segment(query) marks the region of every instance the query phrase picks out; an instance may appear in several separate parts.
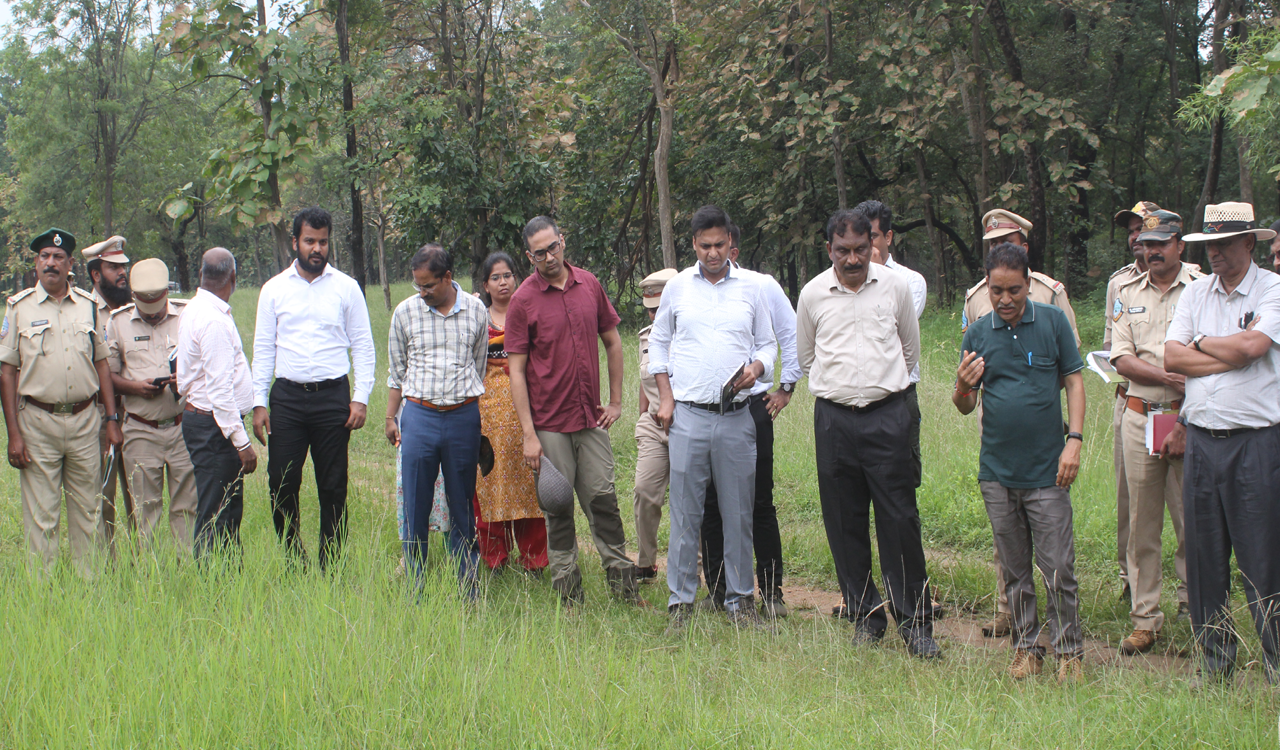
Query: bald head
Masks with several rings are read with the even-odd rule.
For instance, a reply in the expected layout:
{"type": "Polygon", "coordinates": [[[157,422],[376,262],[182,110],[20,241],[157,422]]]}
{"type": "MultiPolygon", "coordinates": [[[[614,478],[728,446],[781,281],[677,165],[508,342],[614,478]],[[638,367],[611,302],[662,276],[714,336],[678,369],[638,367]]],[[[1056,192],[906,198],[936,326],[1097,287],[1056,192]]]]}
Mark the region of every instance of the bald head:
{"type": "Polygon", "coordinates": [[[234,257],[230,251],[221,247],[214,247],[205,252],[202,259],[200,287],[215,293],[227,291],[226,296],[230,297],[229,290],[234,288],[236,276],[236,266],[234,257]]]}

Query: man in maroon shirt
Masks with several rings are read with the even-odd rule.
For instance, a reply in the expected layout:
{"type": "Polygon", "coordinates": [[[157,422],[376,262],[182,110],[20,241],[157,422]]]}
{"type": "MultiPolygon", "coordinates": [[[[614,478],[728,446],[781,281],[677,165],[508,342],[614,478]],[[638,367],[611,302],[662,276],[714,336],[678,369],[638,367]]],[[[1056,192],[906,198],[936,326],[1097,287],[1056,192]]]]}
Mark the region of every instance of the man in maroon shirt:
{"type": "MultiPolygon", "coordinates": [[[[524,434],[524,461],[537,472],[544,454],[573,486],[605,568],[610,591],[626,601],[639,602],[635,565],[625,551],[625,538],[614,487],[614,462],[608,430],[621,414],[624,362],[621,340],[616,327],[620,319],[595,275],[564,262],[565,242],[552,218],[538,215],[525,226],[523,236],[528,256],[538,272],[527,278],[513,296],[506,320],[505,343],[509,358],[512,397],[524,434]],[[611,396],[607,406],[601,407],[598,338],[605,343],[611,396]]],[[[583,601],[573,510],[560,514],[546,514],[549,558],[553,588],[570,604],[583,601]]]]}

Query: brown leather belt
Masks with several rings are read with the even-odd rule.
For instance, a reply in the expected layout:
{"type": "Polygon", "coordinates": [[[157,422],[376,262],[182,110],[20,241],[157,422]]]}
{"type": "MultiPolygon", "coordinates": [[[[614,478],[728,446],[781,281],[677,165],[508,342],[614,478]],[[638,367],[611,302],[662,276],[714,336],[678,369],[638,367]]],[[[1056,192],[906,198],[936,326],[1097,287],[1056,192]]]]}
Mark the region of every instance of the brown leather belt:
{"type": "Polygon", "coordinates": [[[213,412],[199,409],[188,404],[184,408],[185,411],[200,415],[213,417],[213,412]]]}
{"type": "Polygon", "coordinates": [[[135,421],[155,429],[171,426],[181,425],[183,415],[179,414],[169,419],[155,421],[144,418],[132,413],[128,413],[127,419],[135,421]]]}
{"type": "Polygon", "coordinates": [[[434,404],[428,400],[412,397],[405,397],[407,401],[440,412],[446,412],[454,410],[478,401],[478,397],[470,397],[457,404],[442,406],[434,404]]]}
{"type": "Polygon", "coordinates": [[[1171,411],[1175,412],[1179,411],[1182,405],[1182,400],[1176,400],[1169,402],[1149,402],[1137,397],[1127,396],[1126,401],[1127,408],[1144,416],[1153,411],[1171,411]]]}
{"type": "Polygon", "coordinates": [[[97,402],[97,396],[95,395],[77,403],[62,403],[50,404],[39,401],[30,397],[26,397],[26,402],[35,406],[51,414],[68,414],[75,415],[97,402]]]}
{"type": "Polygon", "coordinates": [[[1127,389],[1124,384],[1117,384],[1116,389],[1116,398],[1127,398],[1127,389]]]}

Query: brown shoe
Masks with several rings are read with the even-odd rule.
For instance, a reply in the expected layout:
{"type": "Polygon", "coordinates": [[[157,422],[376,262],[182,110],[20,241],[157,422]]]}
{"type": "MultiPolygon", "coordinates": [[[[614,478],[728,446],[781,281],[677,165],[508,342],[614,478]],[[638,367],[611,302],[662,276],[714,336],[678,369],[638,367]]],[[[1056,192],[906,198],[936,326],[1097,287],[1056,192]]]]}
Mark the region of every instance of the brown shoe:
{"type": "Polygon", "coordinates": [[[1120,647],[1121,653],[1125,655],[1133,655],[1145,653],[1153,647],[1157,640],[1157,633],[1151,630],[1135,629],[1131,635],[1122,640],[1120,647]]]}
{"type": "Polygon", "coordinates": [[[1016,649],[1013,660],[1009,668],[1009,675],[1016,680],[1021,680],[1033,676],[1040,675],[1042,671],[1043,659],[1040,655],[1028,649],[1016,649]]]}
{"type": "Polygon", "coordinates": [[[992,620],[982,627],[982,633],[984,637],[1006,637],[1011,633],[1012,627],[1012,621],[1011,614],[1007,612],[997,612],[992,620]]]}
{"type": "Polygon", "coordinates": [[[1073,656],[1069,657],[1060,657],[1058,661],[1059,665],[1057,677],[1059,684],[1080,684],[1084,679],[1082,660],[1082,656],[1073,656]]]}

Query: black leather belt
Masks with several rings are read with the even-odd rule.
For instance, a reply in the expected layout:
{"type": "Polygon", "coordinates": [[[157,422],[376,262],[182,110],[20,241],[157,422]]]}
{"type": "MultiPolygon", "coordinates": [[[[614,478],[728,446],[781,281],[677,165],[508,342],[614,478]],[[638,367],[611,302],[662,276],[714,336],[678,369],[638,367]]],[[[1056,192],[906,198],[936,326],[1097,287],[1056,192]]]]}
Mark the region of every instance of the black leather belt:
{"type": "Polygon", "coordinates": [[[341,377],[327,380],[308,383],[301,383],[282,378],[277,378],[275,382],[306,392],[312,393],[346,385],[349,379],[345,375],[341,377]]]}
{"type": "Polygon", "coordinates": [[[706,404],[681,401],[680,403],[695,409],[701,410],[716,414],[726,414],[735,412],[749,406],[751,402],[750,397],[747,400],[732,402],[726,409],[722,410],[719,403],[706,404]]]}
{"type": "Polygon", "coordinates": [[[882,407],[903,399],[906,389],[902,391],[892,393],[877,401],[869,403],[861,407],[842,404],[823,398],[818,399],[839,409],[850,410],[856,414],[863,414],[872,412],[882,407]]]}
{"type": "Polygon", "coordinates": [[[1200,427],[1194,424],[1189,425],[1200,431],[1203,432],[1216,439],[1224,439],[1243,434],[1255,432],[1263,428],[1245,428],[1223,429],[1212,429],[1200,427]]]}

